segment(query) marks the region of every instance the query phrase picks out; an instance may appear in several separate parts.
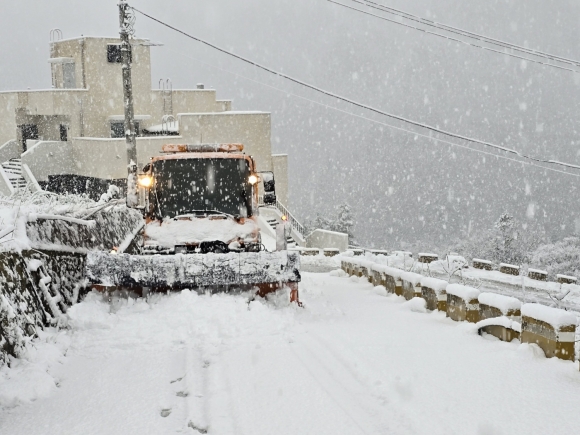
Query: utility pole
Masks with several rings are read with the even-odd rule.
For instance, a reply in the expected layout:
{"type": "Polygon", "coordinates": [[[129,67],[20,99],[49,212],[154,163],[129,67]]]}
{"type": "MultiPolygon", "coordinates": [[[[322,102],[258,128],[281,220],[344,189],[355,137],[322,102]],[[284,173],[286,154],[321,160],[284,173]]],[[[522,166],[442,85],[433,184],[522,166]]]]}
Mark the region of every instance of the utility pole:
{"type": "Polygon", "coordinates": [[[128,174],[127,181],[127,195],[126,199],[128,207],[134,208],[138,205],[137,184],[137,154],[136,139],[134,119],[134,111],[131,76],[131,47],[129,39],[133,32],[133,16],[126,1],[120,0],[118,4],[119,8],[121,51],[122,74],[124,97],[124,126],[126,143],[127,163],[128,174]]]}

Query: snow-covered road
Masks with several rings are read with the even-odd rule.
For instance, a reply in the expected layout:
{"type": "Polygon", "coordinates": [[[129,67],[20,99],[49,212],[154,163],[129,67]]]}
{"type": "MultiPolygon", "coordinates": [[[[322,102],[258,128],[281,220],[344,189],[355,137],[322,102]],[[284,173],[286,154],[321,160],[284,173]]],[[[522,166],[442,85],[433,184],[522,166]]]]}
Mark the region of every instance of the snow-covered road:
{"type": "Polygon", "coordinates": [[[161,434],[182,433],[239,434],[522,434],[575,433],[580,425],[580,375],[577,364],[544,357],[536,347],[476,336],[473,325],[453,322],[440,313],[422,313],[416,301],[407,302],[395,296],[386,296],[369,284],[325,274],[305,274],[301,289],[305,310],[279,303],[248,302],[243,296],[201,296],[188,292],[142,300],[120,300],[110,304],[93,294],[70,311],[71,331],[45,334],[29,361],[0,374],[0,435],[69,434],[161,434]],[[17,397],[37,399],[17,404],[17,397]],[[59,356],[56,349],[66,349],[66,357],[59,356]],[[51,378],[38,372],[47,368],[51,378]]]}

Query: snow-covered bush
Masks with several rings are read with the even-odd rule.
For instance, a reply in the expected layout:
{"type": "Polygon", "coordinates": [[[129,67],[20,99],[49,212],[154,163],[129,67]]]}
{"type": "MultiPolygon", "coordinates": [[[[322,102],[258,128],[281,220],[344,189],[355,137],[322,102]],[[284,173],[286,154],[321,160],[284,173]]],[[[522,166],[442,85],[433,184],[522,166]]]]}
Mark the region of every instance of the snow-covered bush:
{"type": "Polygon", "coordinates": [[[336,218],[332,218],[318,214],[314,220],[306,220],[305,223],[306,232],[310,233],[316,229],[320,229],[339,232],[348,234],[349,238],[349,244],[354,244],[354,217],[351,208],[346,202],[337,206],[337,214],[336,218]]]}
{"type": "Polygon", "coordinates": [[[580,237],[575,236],[564,238],[564,239],[555,243],[547,244],[539,246],[531,255],[531,263],[536,267],[542,268],[548,272],[548,279],[555,280],[557,274],[570,275],[580,277],[580,237]]]}
{"type": "Polygon", "coordinates": [[[458,252],[467,258],[478,258],[490,260],[496,263],[508,263],[517,265],[530,262],[533,251],[542,243],[542,233],[531,229],[523,229],[522,225],[508,213],[503,213],[491,229],[482,231],[474,235],[468,239],[460,242],[453,247],[453,250],[458,252]]]}

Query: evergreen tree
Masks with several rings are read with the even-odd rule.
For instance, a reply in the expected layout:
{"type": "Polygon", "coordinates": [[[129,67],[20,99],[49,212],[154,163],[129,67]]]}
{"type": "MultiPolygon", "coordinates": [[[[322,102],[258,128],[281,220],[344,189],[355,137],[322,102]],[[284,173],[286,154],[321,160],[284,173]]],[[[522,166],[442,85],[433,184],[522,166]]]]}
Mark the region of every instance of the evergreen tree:
{"type": "Polygon", "coordinates": [[[349,238],[349,244],[352,244],[354,236],[353,231],[354,225],[354,221],[351,209],[347,203],[344,203],[338,206],[338,212],[337,219],[332,223],[331,229],[334,231],[340,232],[348,234],[349,238]]]}

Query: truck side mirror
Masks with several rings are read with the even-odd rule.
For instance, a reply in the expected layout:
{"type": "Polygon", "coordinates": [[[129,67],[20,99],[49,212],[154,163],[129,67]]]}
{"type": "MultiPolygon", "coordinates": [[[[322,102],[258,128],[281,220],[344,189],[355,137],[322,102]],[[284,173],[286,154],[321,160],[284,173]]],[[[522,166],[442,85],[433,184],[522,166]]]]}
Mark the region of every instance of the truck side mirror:
{"type": "Polygon", "coordinates": [[[262,178],[264,188],[264,192],[263,201],[265,205],[272,205],[276,204],[275,181],[273,172],[269,171],[265,172],[260,172],[261,180],[262,178]]]}

